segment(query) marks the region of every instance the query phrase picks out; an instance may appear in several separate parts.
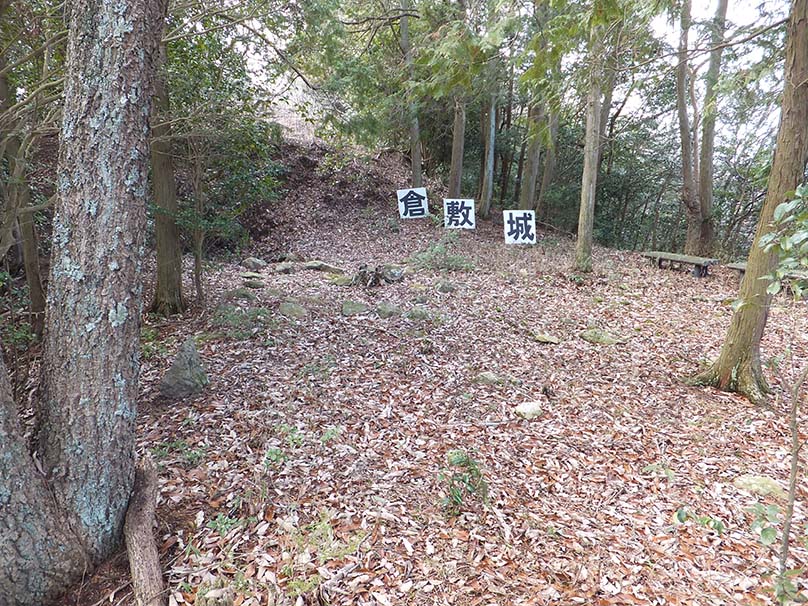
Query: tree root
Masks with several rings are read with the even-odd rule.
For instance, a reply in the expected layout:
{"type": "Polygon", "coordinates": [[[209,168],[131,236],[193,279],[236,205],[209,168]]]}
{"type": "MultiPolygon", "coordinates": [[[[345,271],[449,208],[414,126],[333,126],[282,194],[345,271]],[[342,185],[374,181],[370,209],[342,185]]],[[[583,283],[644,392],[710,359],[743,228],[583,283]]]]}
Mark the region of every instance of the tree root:
{"type": "Polygon", "coordinates": [[[165,606],[166,596],[158,550],[154,537],[153,528],[158,487],[156,469],[150,458],[142,459],[137,465],[134,488],[125,519],[124,532],[135,597],[136,606],[165,606]]]}
{"type": "Polygon", "coordinates": [[[739,394],[744,396],[753,404],[757,406],[767,406],[768,395],[773,391],[768,385],[761,369],[748,360],[741,360],[727,370],[722,370],[719,359],[706,370],[689,379],[687,383],[694,386],[705,386],[714,387],[720,390],[739,394]]]}

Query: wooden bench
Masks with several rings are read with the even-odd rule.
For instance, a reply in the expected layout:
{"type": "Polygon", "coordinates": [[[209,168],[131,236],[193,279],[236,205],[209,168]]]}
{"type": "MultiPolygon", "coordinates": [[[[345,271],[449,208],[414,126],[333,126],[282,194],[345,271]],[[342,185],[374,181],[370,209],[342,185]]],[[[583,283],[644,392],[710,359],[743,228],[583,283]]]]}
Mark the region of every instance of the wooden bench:
{"type": "Polygon", "coordinates": [[[651,251],[642,253],[642,256],[648,258],[652,265],[662,268],[664,262],[667,262],[669,268],[680,267],[684,265],[693,265],[693,275],[697,277],[704,277],[708,275],[708,268],[719,263],[718,259],[693,256],[679,254],[660,251],[651,251]]]}
{"type": "MultiPolygon", "coordinates": [[[[808,280],[808,271],[800,270],[796,270],[788,273],[784,277],[789,280],[799,280],[804,281],[808,280]]],[[[739,279],[742,278],[746,270],[747,264],[746,262],[735,262],[726,265],[727,268],[732,269],[736,271],[739,279]]]]}

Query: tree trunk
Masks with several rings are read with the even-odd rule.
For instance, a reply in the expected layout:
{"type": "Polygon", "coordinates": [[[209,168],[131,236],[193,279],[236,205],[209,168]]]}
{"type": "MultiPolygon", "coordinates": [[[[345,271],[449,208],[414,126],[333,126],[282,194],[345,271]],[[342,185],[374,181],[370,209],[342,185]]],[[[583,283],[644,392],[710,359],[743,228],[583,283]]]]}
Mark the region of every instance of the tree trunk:
{"type": "Polygon", "coordinates": [[[528,143],[526,151],[526,159],[522,177],[519,201],[519,209],[524,210],[534,209],[535,199],[536,185],[539,171],[542,143],[542,139],[539,132],[544,116],[544,107],[540,104],[534,104],[528,112],[528,123],[526,139],[528,143]]]}
{"type": "Polygon", "coordinates": [[[683,185],[682,192],[682,201],[686,217],[687,231],[685,247],[685,254],[698,254],[702,220],[701,209],[697,196],[694,163],[693,145],[688,110],[687,96],[688,92],[688,41],[690,22],[691,0],[684,0],[681,11],[679,48],[677,54],[678,64],[676,70],[676,101],[681,144],[681,154],[683,185]]]}
{"type": "Polygon", "coordinates": [[[699,197],[701,221],[698,248],[698,254],[704,256],[711,254],[714,238],[713,191],[715,122],[717,110],[717,86],[720,70],[722,52],[728,0],[719,0],[715,17],[713,21],[710,45],[713,49],[710,55],[708,70],[705,77],[706,87],[704,105],[702,112],[702,129],[701,154],[699,165],[699,197]]]}
{"type": "Polygon", "coordinates": [[[559,125],[558,112],[550,110],[548,119],[549,121],[549,138],[545,155],[541,182],[536,203],[537,217],[541,219],[546,217],[547,213],[546,204],[546,197],[553,180],[554,176],[556,157],[556,143],[559,125]]]}
{"type": "Polygon", "coordinates": [[[166,61],[166,46],[163,42],[160,46],[154,96],[153,123],[163,119],[165,122],[153,125],[150,149],[154,200],[156,206],[155,223],[156,249],[156,283],[154,295],[150,308],[151,312],[166,316],[183,312],[187,306],[182,289],[182,254],[179,231],[176,221],[178,206],[172,153],[171,128],[168,122],[170,110],[170,102],[164,77],[160,72],[166,61]]]}
{"type": "MultiPolygon", "coordinates": [[[[410,137],[410,144],[412,175],[412,187],[423,187],[421,150],[420,145],[420,130],[416,104],[411,99],[407,106],[410,137]]],[[[404,57],[408,76],[411,81],[415,79],[415,72],[411,46],[409,37],[408,16],[402,16],[400,20],[400,44],[404,57]]],[[[401,5],[402,14],[409,10],[409,0],[402,0],[401,5]]]]}
{"type": "Polygon", "coordinates": [[[591,65],[589,89],[587,100],[586,131],[585,137],[584,158],[575,263],[575,269],[582,272],[590,272],[592,268],[592,256],[594,215],[596,195],[598,161],[600,142],[601,93],[601,60],[602,46],[599,27],[593,27],[589,53],[591,65]]]}
{"type": "Polygon", "coordinates": [[[479,213],[482,218],[487,219],[490,214],[493,192],[495,148],[496,136],[496,104],[497,98],[495,93],[491,93],[489,101],[487,128],[487,133],[485,149],[485,156],[483,176],[479,206],[479,213]]]}
{"type": "Polygon", "coordinates": [[[450,177],[449,180],[449,198],[461,198],[463,166],[464,146],[466,113],[465,112],[465,101],[460,97],[456,97],[454,101],[454,115],[452,145],[450,177]]]}
{"type": "Polygon", "coordinates": [[[754,403],[763,403],[769,390],[763,374],[760,358],[760,341],[766,325],[771,298],[767,292],[768,280],[760,279],[771,272],[777,263],[776,253],[764,251],[759,245],[760,238],[772,229],[771,224],[775,208],[786,199],[802,179],[808,155],[808,0],[794,0],[787,28],[787,40],[785,54],[785,81],[780,121],[775,152],[768,182],[768,191],[762,208],[739,295],[742,304],[734,314],[718,360],[710,368],[695,379],[696,384],[716,386],[720,389],[741,393],[754,403]]]}
{"type": "Polygon", "coordinates": [[[38,430],[38,465],[29,457],[9,393],[5,367],[0,363],[0,439],[5,454],[0,459],[0,590],[5,603],[20,605],[46,604],[118,547],[134,475],[134,423],[138,373],[138,347],[141,305],[141,276],[147,176],[147,141],[153,55],[156,45],[155,25],[161,13],[156,0],[108,3],[100,0],[74,0],[69,6],[68,58],[58,174],[60,203],[54,219],[52,265],[42,369],[42,413],[38,430]]]}

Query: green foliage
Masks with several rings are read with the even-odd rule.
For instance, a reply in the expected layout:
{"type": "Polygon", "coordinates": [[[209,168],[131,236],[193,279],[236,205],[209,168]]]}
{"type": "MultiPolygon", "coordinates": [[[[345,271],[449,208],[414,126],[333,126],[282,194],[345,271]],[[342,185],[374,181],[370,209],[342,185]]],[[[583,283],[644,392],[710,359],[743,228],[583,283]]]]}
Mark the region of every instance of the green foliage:
{"type": "Polygon", "coordinates": [[[266,450],[264,458],[264,465],[267,470],[272,466],[278,466],[285,462],[289,457],[279,447],[271,447],[266,450]]]}
{"type": "Polygon", "coordinates": [[[255,308],[247,308],[226,304],[222,304],[217,307],[213,314],[212,323],[216,327],[224,329],[225,336],[232,339],[243,340],[255,337],[267,329],[271,329],[277,325],[277,320],[269,309],[261,307],[255,308]]]}
{"type": "Polygon", "coordinates": [[[465,256],[452,252],[457,247],[459,238],[458,234],[454,232],[447,232],[439,242],[435,243],[424,250],[411,256],[410,261],[417,269],[439,271],[471,271],[474,267],[472,262],[465,256]]]}
{"type": "Polygon", "coordinates": [[[485,503],[488,497],[488,484],[485,479],[478,463],[468,452],[461,450],[452,450],[447,453],[447,463],[450,469],[442,471],[439,477],[446,483],[448,495],[442,501],[443,510],[450,516],[458,516],[464,508],[466,497],[477,496],[485,503]]]}
{"type": "Polygon", "coordinates": [[[760,246],[767,252],[774,252],[778,258],[778,264],[773,273],[762,278],[770,281],[767,290],[770,294],[776,294],[787,284],[796,299],[801,298],[808,285],[808,187],[804,184],[798,187],[793,199],[779,204],[775,209],[773,217],[773,230],[760,238],[760,246]]]}
{"type": "Polygon", "coordinates": [[[168,353],[168,351],[164,343],[159,340],[159,333],[155,328],[144,326],[141,331],[141,351],[143,358],[147,360],[159,355],[164,355],[168,353]]]}
{"type": "Polygon", "coordinates": [[[330,426],[325,430],[320,439],[323,444],[327,444],[327,443],[337,439],[343,430],[341,426],[330,426]]]}
{"type": "Polygon", "coordinates": [[[220,537],[224,537],[234,528],[240,527],[244,524],[244,520],[236,518],[233,518],[224,514],[219,513],[216,517],[207,523],[207,528],[211,529],[218,533],[220,537]]]}
{"type": "Polygon", "coordinates": [[[751,527],[752,531],[758,534],[760,542],[764,545],[769,546],[776,542],[778,533],[776,526],[778,524],[780,511],[779,507],[775,505],[765,505],[757,503],[749,509],[754,517],[751,527]]]}
{"type": "Polygon", "coordinates": [[[160,462],[165,460],[174,455],[179,455],[180,460],[186,467],[191,468],[196,466],[205,459],[205,448],[193,448],[183,439],[177,440],[166,442],[156,447],[151,450],[152,455],[156,461],[160,462]]]}
{"type": "Polygon", "coordinates": [[[723,534],[726,528],[724,523],[720,519],[710,515],[696,514],[686,507],[681,507],[674,513],[674,521],[681,524],[685,524],[689,521],[694,521],[699,525],[717,533],[719,535],[723,534]]]}

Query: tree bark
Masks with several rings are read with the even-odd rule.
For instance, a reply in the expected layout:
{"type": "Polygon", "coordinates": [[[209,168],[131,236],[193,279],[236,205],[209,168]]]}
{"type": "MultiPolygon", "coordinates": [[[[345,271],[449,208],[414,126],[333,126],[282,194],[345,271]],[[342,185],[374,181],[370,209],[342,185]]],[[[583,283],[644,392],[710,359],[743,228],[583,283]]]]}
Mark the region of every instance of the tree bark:
{"type": "Polygon", "coordinates": [[[156,469],[153,462],[148,458],[141,461],[137,468],[134,491],[126,515],[124,529],[136,606],[162,606],[167,602],[157,546],[153,531],[158,485],[156,469]]]}
{"type": "MultiPolygon", "coordinates": [[[[409,127],[412,176],[412,187],[423,187],[421,150],[420,143],[420,130],[416,104],[411,99],[407,107],[409,127]]],[[[400,20],[400,45],[402,50],[409,79],[413,81],[415,77],[415,72],[411,46],[409,36],[408,18],[406,14],[409,9],[409,0],[401,0],[401,8],[403,15],[400,20]]]]}
{"type": "Polygon", "coordinates": [[[766,196],[759,219],[745,274],[740,287],[739,299],[742,303],[734,314],[718,360],[706,371],[695,378],[697,384],[715,386],[723,390],[741,393],[754,403],[763,403],[769,390],[762,371],[760,356],[760,343],[766,324],[771,298],[767,292],[768,280],[760,279],[771,272],[777,263],[776,253],[764,251],[759,245],[761,237],[772,230],[771,224],[775,208],[786,199],[802,179],[808,155],[808,0],[794,0],[787,28],[787,38],[785,54],[785,81],[778,136],[766,196]]]}
{"type": "Polygon", "coordinates": [[[682,201],[685,212],[687,229],[685,248],[685,254],[698,254],[702,220],[700,203],[697,196],[696,183],[694,172],[694,163],[693,144],[687,103],[689,66],[688,62],[688,40],[691,17],[691,0],[684,0],[681,11],[680,24],[680,38],[677,56],[678,64],[676,70],[676,100],[681,146],[682,176],[683,180],[682,193],[682,201]]]}
{"type": "Polygon", "coordinates": [[[705,256],[712,252],[714,236],[713,195],[715,122],[717,110],[717,88],[723,48],[721,44],[724,38],[728,0],[719,0],[718,6],[712,25],[710,45],[713,49],[710,54],[708,70],[705,77],[706,87],[704,105],[702,112],[702,136],[699,167],[699,197],[701,221],[697,254],[705,256]]]}
{"type": "Polygon", "coordinates": [[[542,139],[539,131],[544,117],[544,108],[542,104],[534,104],[528,111],[527,144],[525,165],[523,170],[519,201],[519,209],[528,210],[535,208],[536,187],[540,165],[542,139]]]}
{"type": "Polygon", "coordinates": [[[449,181],[449,192],[448,194],[450,198],[461,198],[463,166],[465,127],[466,116],[465,109],[465,100],[457,96],[454,100],[454,117],[452,142],[451,165],[449,181]]]}
{"type": "Polygon", "coordinates": [[[592,268],[592,256],[594,215],[596,195],[598,162],[600,143],[601,94],[602,60],[601,56],[602,50],[601,33],[599,27],[592,28],[589,56],[591,62],[587,106],[584,158],[575,263],[575,269],[582,272],[590,272],[592,268]]]}
{"type": "Polygon", "coordinates": [[[183,312],[187,307],[182,288],[182,254],[179,231],[176,221],[178,209],[176,186],[172,156],[171,128],[168,122],[170,111],[170,102],[164,76],[160,72],[167,59],[167,51],[165,43],[161,43],[158,58],[157,74],[155,78],[154,110],[153,123],[161,119],[165,122],[153,125],[150,149],[154,200],[156,208],[155,221],[156,251],[156,283],[154,295],[150,308],[151,312],[166,316],[183,312]]]}
{"type": "Polygon", "coordinates": [[[537,217],[541,219],[547,216],[546,197],[554,177],[556,158],[556,142],[558,134],[559,123],[558,112],[550,110],[548,118],[549,126],[549,139],[547,143],[547,148],[545,153],[542,177],[536,204],[537,217]]]}
{"type": "Polygon", "coordinates": [[[134,475],[134,423],[137,388],[143,246],[147,174],[147,140],[153,54],[157,43],[154,25],[160,14],[156,0],[115,1],[75,0],[69,6],[68,58],[58,174],[59,205],[54,219],[52,265],[42,369],[42,414],[38,431],[38,464],[28,455],[8,390],[5,366],[0,367],[0,438],[4,454],[0,462],[0,593],[7,603],[24,606],[47,603],[118,547],[134,475]]]}
{"type": "Polygon", "coordinates": [[[483,176],[479,206],[479,213],[482,218],[487,219],[490,214],[491,205],[493,193],[494,169],[495,144],[496,140],[496,104],[497,98],[495,93],[491,93],[489,100],[489,104],[487,116],[487,134],[486,138],[483,176]]]}

